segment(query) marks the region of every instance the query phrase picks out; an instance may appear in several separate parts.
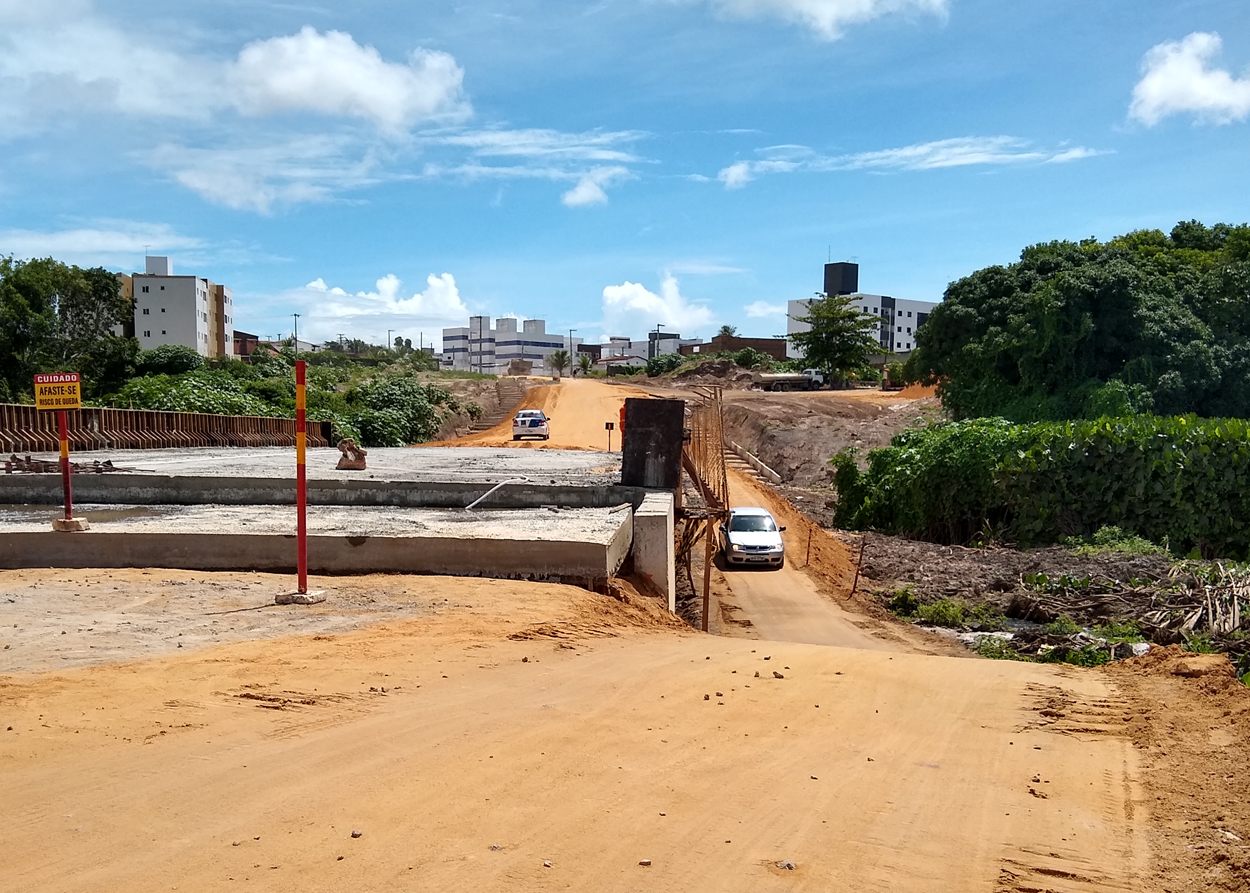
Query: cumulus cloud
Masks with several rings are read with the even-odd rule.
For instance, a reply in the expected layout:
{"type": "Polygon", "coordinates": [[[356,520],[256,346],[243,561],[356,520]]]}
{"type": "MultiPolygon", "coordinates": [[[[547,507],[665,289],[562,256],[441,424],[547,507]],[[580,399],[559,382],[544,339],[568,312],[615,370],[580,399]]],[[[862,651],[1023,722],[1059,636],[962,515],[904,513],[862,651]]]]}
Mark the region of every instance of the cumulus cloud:
{"type": "Polygon", "coordinates": [[[757,301],[745,306],[744,310],[748,317],[755,318],[779,317],[785,315],[786,311],[786,305],[782,304],[771,304],[764,301],[757,301]]]}
{"type": "Polygon", "coordinates": [[[832,40],[841,36],[846,26],[862,23],[888,15],[899,14],[924,14],[944,17],[948,10],[948,0],[706,0],[714,9],[723,14],[734,17],[773,17],[806,26],[823,39],[832,40]]]}
{"type": "Polygon", "coordinates": [[[469,109],[462,92],[463,71],[449,54],[417,48],[405,62],[386,62],[374,47],[360,45],[347,33],[304,28],[296,34],[251,42],[233,60],[200,53],[183,38],[119,27],[93,13],[87,4],[79,3],[72,14],[43,15],[0,8],[0,21],[8,27],[0,33],[0,109],[11,122],[51,117],[48,113],[67,109],[105,111],[136,117],[206,120],[225,109],[255,117],[295,111],[367,120],[390,133],[406,130],[418,122],[466,115],[469,109]]]}
{"type": "Polygon", "coordinates": [[[245,46],[230,68],[227,79],[235,106],[246,115],[257,116],[281,112],[302,111],[369,120],[387,131],[400,132],[420,121],[446,115],[462,115],[467,111],[462,98],[463,71],[448,53],[417,49],[412,51],[406,63],[386,62],[375,48],[358,44],[349,34],[337,31],[319,32],[307,25],[294,35],[256,41],[245,46]]]}
{"type": "Polygon", "coordinates": [[[54,231],[15,229],[0,230],[0,254],[24,258],[52,256],[69,263],[88,266],[101,265],[125,266],[133,263],[144,254],[199,248],[204,245],[200,239],[182,235],[168,225],[116,220],[99,220],[84,226],[54,231]]]}
{"type": "Polygon", "coordinates": [[[718,178],[728,190],[740,188],[758,176],[777,173],[850,171],[854,170],[917,171],[977,165],[1013,165],[1069,162],[1101,155],[1106,152],[1083,147],[1045,149],[1034,146],[1030,141],[1010,136],[960,137],[883,150],[834,156],[822,155],[807,147],[790,145],[770,147],[760,150],[761,159],[735,162],[720,171],[718,178]]]}
{"type": "Polygon", "coordinates": [[[301,307],[301,332],[307,331],[314,340],[329,340],[341,333],[382,342],[388,329],[417,341],[417,330],[424,330],[428,344],[444,326],[463,325],[470,313],[460,294],[453,274],[428,275],[424,291],[405,295],[402,282],[395,274],[387,274],[376,281],[373,290],[350,292],[338,286],[330,286],[320,276],[301,288],[292,290],[282,296],[282,302],[301,307]]]}
{"type": "Polygon", "coordinates": [[[1182,40],[1160,43],[1147,52],[1142,63],[1142,77],[1134,89],[1129,115],[1147,126],[1153,126],[1169,115],[1191,113],[1200,123],[1227,124],[1250,117],[1250,75],[1239,79],[1227,70],[1211,67],[1222,48],[1222,40],[1217,33],[1193,32],[1182,40]]]}
{"type": "Polygon", "coordinates": [[[658,324],[672,331],[678,331],[685,335],[709,326],[713,323],[712,311],[705,306],[692,303],[681,295],[678,282],[672,275],[665,275],[660,285],[659,294],[652,292],[641,284],[627,281],[618,286],[605,287],[602,295],[603,331],[614,333],[628,333],[651,330],[658,324]]]}

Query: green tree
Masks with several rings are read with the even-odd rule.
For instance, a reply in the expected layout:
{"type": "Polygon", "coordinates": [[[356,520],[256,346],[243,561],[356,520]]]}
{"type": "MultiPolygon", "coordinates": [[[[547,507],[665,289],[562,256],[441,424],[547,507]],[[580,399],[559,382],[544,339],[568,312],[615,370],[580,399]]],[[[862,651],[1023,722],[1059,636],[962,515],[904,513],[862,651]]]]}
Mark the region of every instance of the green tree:
{"type": "Polygon", "coordinates": [[[907,379],[937,384],[945,406],[955,417],[1000,416],[1019,421],[1054,420],[1146,411],[1241,417],[1250,413],[1250,226],[1212,225],[1192,221],[1179,223],[1169,234],[1154,230],[1129,233],[1108,241],[1054,242],[1027,247],[1016,264],[984,268],[949,285],[944,299],[917,333],[917,346],[904,369],[907,379]]]}
{"type": "Polygon", "coordinates": [[[136,371],[142,375],[177,374],[201,368],[205,365],[205,360],[195,349],[181,345],[168,344],[139,352],[136,359],[136,371]]]}
{"type": "Polygon", "coordinates": [[[563,370],[569,367],[570,363],[570,356],[568,352],[562,348],[553,352],[550,356],[549,361],[552,367],[556,370],[558,374],[563,374],[563,370]]]}
{"type": "Polygon", "coordinates": [[[717,333],[717,336],[732,337],[737,337],[737,330],[736,326],[726,324],[721,326],[717,333]]]}
{"type": "Polygon", "coordinates": [[[33,373],[51,371],[78,371],[84,374],[84,395],[90,398],[119,386],[130,373],[138,343],[113,333],[131,314],[129,301],[123,297],[117,276],[101,268],[84,269],[64,264],[50,258],[20,261],[0,256],[0,398],[17,400],[31,393],[33,373]]]}
{"type": "Polygon", "coordinates": [[[845,295],[819,295],[808,303],[807,315],[794,318],[810,327],[808,331],[793,333],[789,337],[793,344],[802,351],[809,368],[818,368],[833,377],[840,378],[865,365],[870,355],[881,350],[874,330],[879,321],[875,315],[862,312],[852,305],[853,297],[845,295]]]}
{"type": "Polygon", "coordinates": [[[578,357],[578,367],[583,376],[587,376],[591,370],[592,364],[592,360],[589,354],[580,353],[578,357]]]}

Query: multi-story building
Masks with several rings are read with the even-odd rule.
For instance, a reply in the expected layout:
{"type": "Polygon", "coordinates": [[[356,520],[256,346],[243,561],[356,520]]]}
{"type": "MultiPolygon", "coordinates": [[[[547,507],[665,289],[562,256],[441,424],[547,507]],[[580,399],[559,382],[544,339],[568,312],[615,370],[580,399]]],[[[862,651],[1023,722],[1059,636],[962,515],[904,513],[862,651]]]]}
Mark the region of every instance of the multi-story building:
{"type": "Polygon", "coordinates": [[[147,256],[145,260],[145,272],[131,276],[134,301],[135,336],[144,350],[167,344],[177,344],[192,348],[205,357],[233,356],[233,305],[231,289],[203,278],[190,275],[174,275],[169,257],[147,256]]]}
{"type": "MultiPolygon", "coordinates": [[[[890,296],[863,293],[858,290],[858,265],[853,263],[832,263],[825,265],[825,295],[844,295],[850,298],[852,307],[880,318],[873,328],[884,354],[909,354],[916,344],[916,333],[938,303],[895,298],[890,296]]],[[[788,301],[787,310],[787,335],[810,330],[810,325],[799,321],[807,315],[810,300],[788,301]]],[[[802,353],[790,342],[789,355],[794,358],[801,357],[802,353]]]]}
{"type": "Polygon", "coordinates": [[[443,368],[492,374],[506,374],[512,360],[530,361],[534,373],[542,374],[554,371],[550,364],[550,355],[559,350],[565,350],[574,358],[582,339],[546,332],[544,319],[529,319],[522,321],[518,330],[518,319],[509,317],[495,319],[495,327],[491,328],[491,318],[486,316],[471,316],[466,327],[447,328],[443,330],[443,368]]]}

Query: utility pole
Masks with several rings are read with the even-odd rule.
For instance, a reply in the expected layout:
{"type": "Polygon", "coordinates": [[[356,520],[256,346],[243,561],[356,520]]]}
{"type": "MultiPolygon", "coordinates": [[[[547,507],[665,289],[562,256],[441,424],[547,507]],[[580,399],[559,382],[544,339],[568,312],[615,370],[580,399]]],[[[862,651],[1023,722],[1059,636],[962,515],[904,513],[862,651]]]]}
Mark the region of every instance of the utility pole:
{"type": "Polygon", "coordinates": [[[577,330],[574,328],[569,328],[569,344],[568,353],[570,378],[575,374],[574,357],[573,334],[577,330]]]}
{"type": "Polygon", "coordinates": [[[392,348],[391,334],[393,330],[388,328],[387,333],[387,337],[385,345],[384,345],[387,350],[391,350],[392,348]]]}
{"type": "Polygon", "coordinates": [[[298,319],[300,315],[299,313],[293,313],[294,323],[294,335],[293,339],[294,343],[294,352],[295,356],[298,356],[299,350],[298,327],[298,319]]]}
{"type": "Polygon", "coordinates": [[[661,324],[657,323],[655,330],[655,337],[650,346],[649,355],[648,359],[653,359],[658,356],[660,353],[659,347],[661,324]]]}

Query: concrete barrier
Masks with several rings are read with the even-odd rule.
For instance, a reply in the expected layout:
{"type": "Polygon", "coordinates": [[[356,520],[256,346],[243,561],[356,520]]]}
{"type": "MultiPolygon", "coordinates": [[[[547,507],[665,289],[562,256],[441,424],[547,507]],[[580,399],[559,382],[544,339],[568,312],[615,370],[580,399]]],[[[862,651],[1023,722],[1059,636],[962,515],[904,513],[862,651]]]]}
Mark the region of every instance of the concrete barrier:
{"type": "Polygon", "coordinates": [[[634,514],[633,533],[634,570],[644,575],[667,600],[668,610],[676,612],[675,546],[674,533],[674,498],[671,492],[649,492],[634,514]]]}

